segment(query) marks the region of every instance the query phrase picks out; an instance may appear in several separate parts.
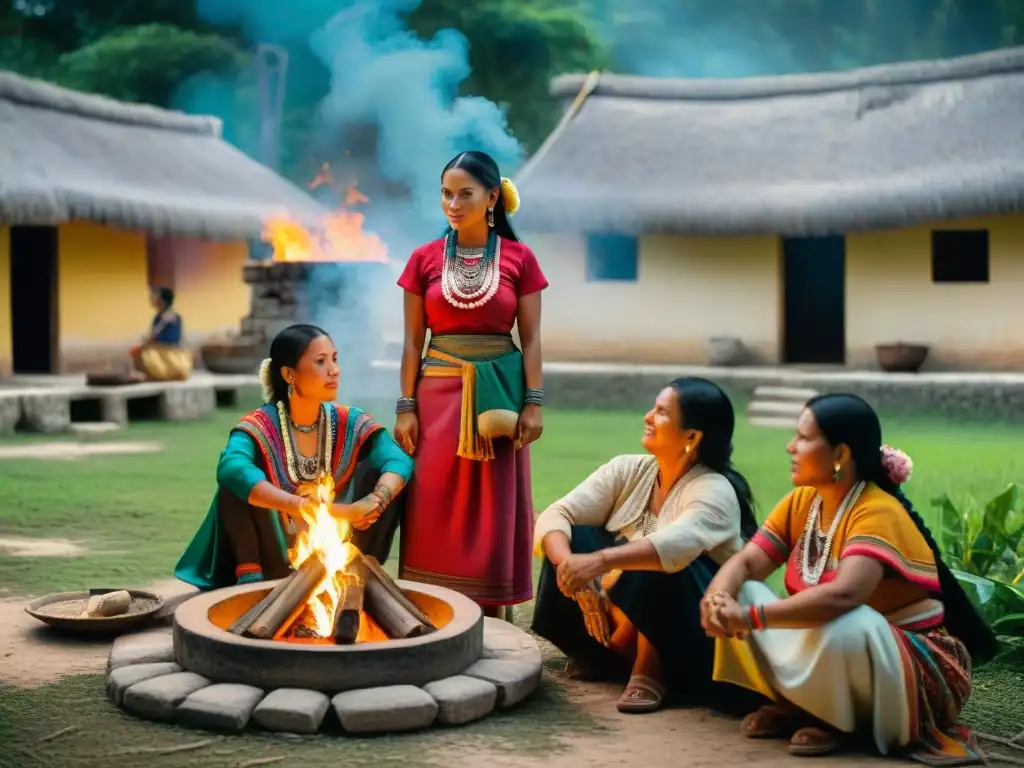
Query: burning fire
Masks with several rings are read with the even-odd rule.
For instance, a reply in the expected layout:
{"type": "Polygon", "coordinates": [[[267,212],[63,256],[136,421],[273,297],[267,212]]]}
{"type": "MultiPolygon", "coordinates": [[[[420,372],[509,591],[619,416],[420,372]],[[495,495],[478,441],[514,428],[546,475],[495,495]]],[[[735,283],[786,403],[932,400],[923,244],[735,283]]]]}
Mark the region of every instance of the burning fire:
{"type": "Polygon", "coordinates": [[[343,597],[347,581],[353,577],[346,573],[346,568],[360,555],[359,551],[349,540],[352,534],[352,529],[348,522],[333,517],[329,512],[335,493],[333,478],[326,474],[318,483],[312,496],[312,508],[302,512],[309,528],[298,533],[293,547],[289,550],[288,559],[293,568],[298,569],[312,555],[317,555],[323,563],[326,575],[306,605],[306,610],[302,623],[322,638],[332,637],[335,612],[343,597]]]}
{"type": "MultiPolygon", "coordinates": [[[[353,183],[346,189],[340,209],[324,216],[311,230],[287,214],[276,215],[264,222],[262,239],[273,247],[273,261],[357,261],[388,262],[388,248],[379,236],[364,230],[364,214],[349,210],[352,206],[366,204],[370,201],[353,183]]],[[[325,186],[337,191],[339,186],[326,162],[309,186],[310,190],[325,186]]]]}

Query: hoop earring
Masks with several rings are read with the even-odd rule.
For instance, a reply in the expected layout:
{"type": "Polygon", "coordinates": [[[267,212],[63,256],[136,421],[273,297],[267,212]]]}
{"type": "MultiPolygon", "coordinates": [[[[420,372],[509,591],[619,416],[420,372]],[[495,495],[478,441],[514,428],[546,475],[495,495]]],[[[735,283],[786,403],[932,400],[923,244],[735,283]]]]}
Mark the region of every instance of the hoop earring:
{"type": "Polygon", "coordinates": [[[839,480],[842,467],[838,462],[834,464],[834,471],[833,478],[836,482],[839,480]]]}
{"type": "Polygon", "coordinates": [[[488,208],[487,213],[487,222],[489,227],[492,228],[494,227],[494,212],[493,208],[488,208]]]}
{"type": "Polygon", "coordinates": [[[287,392],[289,401],[293,398],[294,394],[294,387],[292,383],[289,383],[287,392]]]}

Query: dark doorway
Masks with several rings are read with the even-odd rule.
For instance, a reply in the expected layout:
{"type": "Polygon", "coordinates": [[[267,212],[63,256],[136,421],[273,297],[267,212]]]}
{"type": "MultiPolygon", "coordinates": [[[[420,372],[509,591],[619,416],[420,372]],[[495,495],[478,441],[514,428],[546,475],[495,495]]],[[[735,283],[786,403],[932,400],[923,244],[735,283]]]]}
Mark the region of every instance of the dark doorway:
{"type": "Polygon", "coordinates": [[[783,239],[784,322],[783,333],[784,361],[788,363],[833,364],[845,362],[845,241],[842,236],[828,237],[783,239]]]}
{"type": "Polygon", "coordinates": [[[56,227],[34,226],[15,226],[10,229],[10,273],[13,367],[15,373],[47,374],[57,372],[57,311],[58,231],[56,227]]]}

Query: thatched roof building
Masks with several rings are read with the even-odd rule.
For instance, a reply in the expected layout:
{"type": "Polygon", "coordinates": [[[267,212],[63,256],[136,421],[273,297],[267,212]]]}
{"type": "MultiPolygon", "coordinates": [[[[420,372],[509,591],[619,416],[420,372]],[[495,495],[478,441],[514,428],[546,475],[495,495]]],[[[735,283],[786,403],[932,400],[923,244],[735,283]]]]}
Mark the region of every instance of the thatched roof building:
{"type": "Polygon", "coordinates": [[[243,239],[260,236],[262,218],[285,209],[304,219],[323,211],[309,195],[221,139],[221,122],[217,119],[125,103],[102,97],[76,92],[4,71],[0,72],[0,224],[54,225],[73,220],[87,220],[159,235],[182,235],[214,240],[243,239]]]}
{"type": "Polygon", "coordinates": [[[954,59],[889,65],[835,73],[725,80],[663,79],[609,75],[559,77],[552,83],[552,95],[571,104],[563,122],[517,176],[524,203],[517,225],[528,230],[575,230],[704,235],[777,234],[797,236],[895,228],[973,216],[1024,211],[1024,47],[954,59]]]}

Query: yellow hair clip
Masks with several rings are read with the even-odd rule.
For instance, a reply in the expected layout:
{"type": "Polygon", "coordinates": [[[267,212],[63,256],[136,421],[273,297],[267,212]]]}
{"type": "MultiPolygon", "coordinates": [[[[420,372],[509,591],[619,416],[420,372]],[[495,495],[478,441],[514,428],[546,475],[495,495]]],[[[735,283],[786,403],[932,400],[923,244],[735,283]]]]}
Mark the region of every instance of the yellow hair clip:
{"type": "Polygon", "coordinates": [[[520,199],[518,191],[512,180],[506,177],[502,177],[500,183],[507,216],[512,217],[520,207],[520,199]]]}

